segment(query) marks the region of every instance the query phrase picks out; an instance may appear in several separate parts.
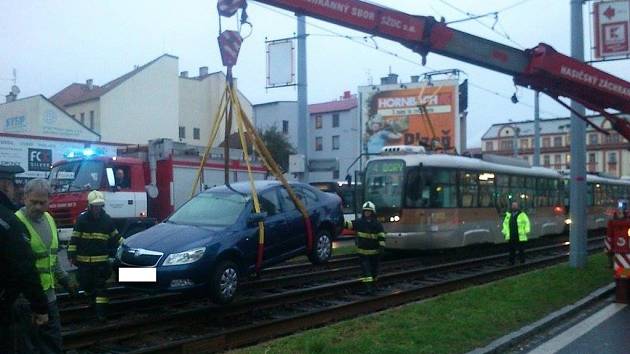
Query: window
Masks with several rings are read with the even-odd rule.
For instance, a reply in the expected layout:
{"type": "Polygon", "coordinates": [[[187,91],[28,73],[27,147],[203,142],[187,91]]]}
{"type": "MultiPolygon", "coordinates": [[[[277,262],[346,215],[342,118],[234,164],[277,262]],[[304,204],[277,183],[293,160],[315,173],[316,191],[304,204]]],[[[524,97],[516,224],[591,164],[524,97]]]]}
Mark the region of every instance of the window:
{"type": "Polygon", "coordinates": [[[510,203],[511,195],[509,188],[509,176],[501,174],[495,175],[496,193],[496,203],[497,207],[501,210],[505,210],[509,207],[510,203]]]}
{"type": "Polygon", "coordinates": [[[485,148],[486,146],[485,150],[488,151],[493,151],[494,149],[493,143],[492,141],[488,141],[487,143],[486,141],[485,148]]]}
{"type": "Polygon", "coordinates": [[[550,157],[549,155],[545,155],[543,158],[544,163],[543,163],[545,167],[550,167],[550,157]]]}
{"type": "Polygon", "coordinates": [[[283,120],[282,123],[282,131],[285,135],[289,134],[289,121],[287,120],[283,120]]]}
{"type": "Polygon", "coordinates": [[[507,140],[502,140],[501,143],[501,150],[512,150],[513,148],[513,140],[511,139],[507,140]]]}
{"type": "Polygon", "coordinates": [[[323,126],[322,120],[322,116],[321,115],[317,115],[316,117],[315,115],[315,128],[317,129],[321,129],[323,126]]]}
{"type": "Polygon", "coordinates": [[[296,187],[294,189],[299,198],[307,205],[312,205],[316,204],[319,200],[318,197],[315,192],[308,188],[296,187]]]}
{"type": "Polygon", "coordinates": [[[200,140],[200,128],[193,128],[193,139],[198,140],[200,140]]]}
{"type": "Polygon", "coordinates": [[[456,174],[455,170],[428,168],[419,169],[415,167],[409,171],[407,179],[405,201],[407,206],[411,208],[450,208],[457,207],[457,195],[456,174]]]}
{"type": "Polygon", "coordinates": [[[553,146],[556,147],[561,147],[562,145],[562,137],[560,136],[556,136],[558,137],[554,137],[553,142],[553,146]]]}
{"type": "Polygon", "coordinates": [[[559,168],[561,166],[562,162],[562,156],[558,154],[557,154],[555,155],[554,156],[554,163],[556,168],[559,168]]]}
{"type": "Polygon", "coordinates": [[[551,143],[551,141],[549,137],[544,137],[543,140],[542,147],[545,148],[546,148],[550,147],[551,143]]]}
{"type": "Polygon", "coordinates": [[[598,144],[598,135],[596,134],[589,134],[588,140],[588,144],[590,145],[594,145],[598,144]]]}
{"type": "Polygon", "coordinates": [[[521,139],[520,142],[520,148],[523,149],[528,149],[529,147],[529,139],[521,139]]]}
{"type": "Polygon", "coordinates": [[[494,188],[495,175],[492,173],[479,173],[479,207],[493,207],[495,204],[495,186],[494,188]]]}
{"type": "Polygon", "coordinates": [[[617,162],[617,157],[616,152],[610,152],[608,155],[608,163],[611,164],[616,164],[617,162]]]}
{"type": "Polygon", "coordinates": [[[315,150],[318,151],[322,151],[323,147],[323,138],[321,137],[316,137],[315,140],[315,150]]]}
{"type": "Polygon", "coordinates": [[[460,207],[464,208],[477,207],[478,191],[478,174],[466,171],[461,171],[459,174],[460,202],[460,207]]]}
{"type": "MultiPolygon", "coordinates": [[[[269,217],[278,213],[280,209],[280,204],[277,193],[277,188],[272,190],[261,194],[260,199],[260,206],[262,212],[266,212],[269,217]]],[[[253,207],[253,202],[252,205],[253,207]]]]}
{"type": "Polygon", "coordinates": [[[286,212],[296,210],[297,208],[294,203],[290,196],[285,188],[280,188],[280,200],[282,207],[283,212],[286,212]]]}
{"type": "Polygon", "coordinates": [[[80,120],[81,124],[83,124],[84,126],[85,122],[85,113],[83,112],[81,113],[80,114],[80,120]]]}
{"type": "Polygon", "coordinates": [[[589,153],[588,158],[588,163],[591,164],[595,164],[596,162],[596,154],[594,153],[589,153]]]}
{"type": "Polygon", "coordinates": [[[131,188],[131,182],[130,167],[122,165],[113,165],[114,177],[115,185],[117,190],[123,190],[131,188]]]}
{"type": "Polygon", "coordinates": [[[339,179],[339,174],[340,176],[339,170],[335,170],[334,172],[333,170],[332,178],[336,180],[337,179],[339,179]]]}
{"type": "Polygon", "coordinates": [[[340,136],[336,135],[337,136],[332,136],[332,150],[339,150],[340,146],[340,136]]]}
{"type": "Polygon", "coordinates": [[[339,115],[338,113],[334,113],[332,116],[332,126],[335,127],[339,127],[339,115]]]}
{"type": "Polygon", "coordinates": [[[92,109],[90,112],[90,129],[94,129],[94,121],[95,117],[94,112],[92,109]]]}
{"type": "Polygon", "coordinates": [[[180,126],[179,129],[179,137],[180,139],[184,139],[186,138],[185,127],[180,126]]]}

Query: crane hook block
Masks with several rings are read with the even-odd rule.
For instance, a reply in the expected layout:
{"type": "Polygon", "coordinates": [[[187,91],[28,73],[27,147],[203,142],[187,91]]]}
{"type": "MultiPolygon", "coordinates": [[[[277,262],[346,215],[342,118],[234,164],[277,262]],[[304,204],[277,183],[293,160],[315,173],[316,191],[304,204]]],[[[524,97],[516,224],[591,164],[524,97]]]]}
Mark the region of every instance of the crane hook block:
{"type": "Polygon", "coordinates": [[[217,4],[217,9],[219,14],[224,17],[230,17],[234,15],[239,9],[245,6],[245,0],[219,0],[217,4]]]}
{"type": "Polygon", "coordinates": [[[221,33],[218,38],[219,47],[223,65],[228,67],[232,67],[236,64],[239,53],[243,39],[238,31],[226,30],[221,33]]]}

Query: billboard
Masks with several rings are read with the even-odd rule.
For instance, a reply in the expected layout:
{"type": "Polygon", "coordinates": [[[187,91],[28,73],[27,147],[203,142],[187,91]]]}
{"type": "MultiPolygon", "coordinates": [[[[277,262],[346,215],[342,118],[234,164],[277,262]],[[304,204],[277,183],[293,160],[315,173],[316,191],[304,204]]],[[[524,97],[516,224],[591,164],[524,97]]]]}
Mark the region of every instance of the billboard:
{"type": "Polygon", "coordinates": [[[295,73],[294,56],[294,41],[293,37],[288,39],[276,40],[266,42],[267,48],[267,78],[266,88],[270,88],[295,85],[295,81],[296,77],[295,73]]]}
{"type": "Polygon", "coordinates": [[[26,138],[7,136],[0,134],[0,165],[14,165],[21,166],[26,172],[15,176],[19,178],[47,178],[53,162],[64,159],[64,154],[73,151],[79,151],[83,149],[88,145],[93,149],[97,150],[107,156],[116,156],[118,146],[76,141],[51,140],[32,138],[26,138]]]}
{"type": "Polygon", "coordinates": [[[458,80],[442,80],[431,83],[424,82],[395,85],[369,86],[360,87],[362,127],[362,139],[363,151],[369,153],[380,153],[383,146],[398,145],[428,145],[434,139],[439,140],[445,149],[451,149],[462,150],[462,141],[458,105],[458,80]],[[425,105],[428,114],[428,120],[421,111],[420,105],[425,105]]]}
{"type": "Polygon", "coordinates": [[[595,54],[595,58],[606,58],[630,55],[629,31],[630,27],[630,0],[618,0],[612,1],[598,2],[594,3],[593,14],[594,18],[595,54]]]}

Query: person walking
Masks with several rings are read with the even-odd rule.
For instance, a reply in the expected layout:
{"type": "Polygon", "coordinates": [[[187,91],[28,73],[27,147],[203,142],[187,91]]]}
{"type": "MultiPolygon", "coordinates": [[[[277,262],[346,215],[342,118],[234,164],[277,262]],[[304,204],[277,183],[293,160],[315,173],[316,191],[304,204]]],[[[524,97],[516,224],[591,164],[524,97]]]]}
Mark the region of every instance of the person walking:
{"type": "Polygon", "coordinates": [[[114,255],[119,244],[120,236],[111,218],[104,210],[105,201],[103,193],[97,191],[93,191],[88,194],[88,209],[80,214],[75,225],[68,250],[68,255],[71,262],[78,267],[78,278],[80,286],[92,299],[98,320],[106,321],[106,309],[108,302],[106,283],[112,272],[108,257],[114,255]]]}
{"type": "Polygon", "coordinates": [[[48,323],[37,327],[31,325],[30,307],[19,301],[16,306],[21,317],[22,330],[18,339],[19,353],[62,353],[62,343],[61,328],[55,291],[56,281],[73,294],[76,294],[76,286],[70,282],[67,274],[61,267],[57,259],[58,244],[59,244],[56,225],[51,215],[47,212],[49,201],[50,186],[46,180],[38,178],[29,181],[24,188],[24,200],[25,206],[14,213],[23,226],[35,258],[35,265],[39,274],[40,284],[47,297],[48,323]]]}
{"type": "Polygon", "coordinates": [[[531,230],[530,221],[526,213],[520,209],[519,204],[517,201],[511,203],[511,210],[506,213],[504,218],[502,232],[509,245],[509,260],[511,265],[515,265],[515,259],[517,251],[518,251],[520,262],[524,264],[525,260],[524,244],[528,239],[528,235],[531,230]]]}
{"type": "Polygon", "coordinates": [[[19,353],[15,347],[17,326],[18,322],[13,313],[13,307],[17,298],[21,295],[30,303],[31,323],[37,327],[48,323],[48,309],[47,298],[40,284],[39,275],[35,266],[35,259],[27,239],[23,233],[22,226],[14,214],[15,208],[11,201],[14,191],[14,183],[13,179],[15,174],[25,172],[20,166],[0,166],[0,270],[0,330],[0,353],[19,353]]]}
{"type": "Polygon", "coordinates": [[[375,290],[375,284],[378,274],[379,260],[379,256],[381,252],[381,247],[384,246],[385,236],[384,230],[382,224],[377,220],[375,204],[370,201],[366,201],[362,207],[362,215],[357,221],[344,221],[344,227],[349,230],[353,230],[357,233],[355,240],[356,244],[362,271],[362,276],[361,280],[365,285],[367,294],[373,294],[375,290]]]}

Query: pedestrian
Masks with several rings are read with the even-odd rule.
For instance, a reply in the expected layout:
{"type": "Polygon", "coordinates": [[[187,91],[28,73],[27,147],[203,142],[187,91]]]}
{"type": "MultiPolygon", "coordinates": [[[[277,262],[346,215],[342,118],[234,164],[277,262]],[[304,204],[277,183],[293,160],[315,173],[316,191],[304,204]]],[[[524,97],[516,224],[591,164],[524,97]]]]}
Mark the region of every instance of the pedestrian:
{"type": "Polygon", "coordinates": [[[502,232],[504,235],[506,241],[508,241],[510,254],[509,259],[511,265],[515,265],[515,259],[516,253],[518,250],[520,262],[524,264],[525,260],[524,244],[528,239],[528,235],[531,231],[529,218],[525,212],[520,209],[518,202],[514,201],[511,205],[511,211],[506,212],[503,224],[502,232]]]}
{"type": "Polygon", "coordinates": [[[355,242],[356,244],[362,271],[362,276],[361,280],[365,285],[365,289],[368,294],[373,294],[375,290],[375,284],[378,274],[379,258],[381,251],[381,247],[384,246],[385,236],[384,230],[382,224],[377,220],[375,204],[370,201],[366,201],[362,207],[362,214],[360,218],[354,221],[344,221],[344,227],[349,230],[354,230],[356,234],[355,242]]]}
{"type": "Polygon", "coordinates": [[[0,166],[0,270],[0,320],[0,353],[19,353],[15,347],[18,321],[14,315],[13,307],[16,300],[20,295],[30,303],[31,325],[40,326],[48,323],[48,313],[47,298],[41,286],[38,272],[35,266],[35,258],[20,223],[14,215],[15,209],[12,200],[15,186],[13,179],[15,174],[25,172],[20,166],[0,166]]]}
{"type": "Polygon", "coordinates": [[[19,353],[62,353],[62,345],[61,328],[55,291],[56,281],[74,295],[76,292],[76,286],[70,280],[66,272],[62,269],[57,257],[58,246],[59,242],[56,225],[51,215],[47,212],[49,201],[50,186],[46,180],[38,178],[29,181],[24,188],[24,200],[25,206],[16,212],[17,219],[23,224],[24,230],[36,259],[35,264],[39,273],[40,283],[47,297],[48,323],[38,327],[31,326],[29,307],[19,301],[16,306],[21,319],[21,331],[18,341],[19,353]]]}
{"type": "Polygon", "coordinates": [[[71,262],[78,267],[78,278],[81,288],[90,296],[95,308],[98,321],[106,321],[106,308],[108,303],[107,290],[107,281],[110,277],[112,272],[108,257],[113,257],[119,244],[120,236],[112,219],[104,210],[105,201],[103,193],[97,191],[93,191],[88,194],[88,209],[80,214],[75,225],[68,250],[68,255],[71,262]]]}

